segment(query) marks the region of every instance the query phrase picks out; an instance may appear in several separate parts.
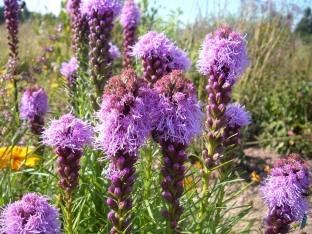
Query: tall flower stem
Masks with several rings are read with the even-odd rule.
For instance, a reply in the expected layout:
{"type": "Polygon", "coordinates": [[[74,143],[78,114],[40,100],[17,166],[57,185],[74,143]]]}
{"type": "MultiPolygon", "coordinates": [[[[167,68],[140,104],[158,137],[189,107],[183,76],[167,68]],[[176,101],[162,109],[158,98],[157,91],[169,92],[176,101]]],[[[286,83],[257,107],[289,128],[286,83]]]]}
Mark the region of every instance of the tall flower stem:
{"type": "Polygon", "coordinates": [[[109,51],[110,47],[111,33],[114,26],[113,21],[119,14],[121,10],[121,6],[119,0],[94,0],[90,1],[83,1],[80,8],[81,14],[86,16],[87,18],[90,32],[88,36],[89,42],[89,72],[90,78],[96,94],[96,98],[102,98],[104,88],[108,81],[110,72],[109,68],[111,65],[111,60],[109,51]]]}
{"type": "MultiPolygon", "coordinates": [[[[223,26],[215,31],[214,35],[208,34],[204,41],[199,55],[199,59],[197,63],[200,73],[208,76],[208,84],[206,88],[208,95],[206,110],[207,118],[205,122],[206,133],[204,139],[206,148],[203,152],[204,169],[203,178],[203,189],[201,195],[200,211],[198,217],[200,219],[206,214],[205,210],[207,206],[209,197],[207,196],[209,189],[209,180],[211,168],[215,167],[219,165],[218,161],[225,150],[223,143],[224,139],[224,132],[227,126],[226,106],[231,102],[232,87],[238,78],[246,68],[248,64],[246,49],[244,43],[244,38],[227,26],[223,26]]],[[[224,186],[221,186],[221,194],[218,199],[217,205],[221,208],[224,197],[224,186]]],[[[219,225],[221,209],[217,209],[215,216],[214,224],[219,225]]],[[[203,222],[202,222],[198,233],[202,233],[203,227],[203,222]]],[[[221,172],[221,178],[228,172],[221,172]]],[[[215,233],[216,225],[213,233],[215,233]]]]}
{"type": "Polygon", "coordinates": [[[135,41],[136,34],[137,28],[140,23],[140,10],[136,4],[135,5],[134,0],[127,0],[124,4],[124,5],[121,12],[120,21],[121,24],[124,28],[123,35],[124,33],[123,54],[123,66],[127,68],[131,68],[133,62],[129,53],[132,49],[130,47],[134,45],[135,41]]]}
{"type": "Polygon", "coordinates": [[[19,111],[18,96],[18,80],[14,78],[13,81],[14,98],[15,116],[17,127],[21,126],[20,125],[20,120],[18,116],[19,116],[19,111]]]}
{"type": "Polygon", "coordinates": [[[65,204],[65,219],[67,233],[74,234],[73,225],[74,220],[73,203],[73,192],[77,187],[79,183],[79,170],[81,169],[80,160],[83,154],[82,147],[83,146],[90,143],[93,132],[89,126],[81,120],[76,118],[70,114],[60,116],[60,120],[52,120],[49,127],[45,129],[42,135],[43,143],[50,146],[56,147],[55,153],[59,156],[57,160],[58,166],[58,173],[60,177],[58,184],[64,191],[63,199],[65,204]]]}
{"type": "Polygon", "coordinates": [[[73,218],[72,201],[72,194],[68,194],[70,195],[66,195],[68,196],[68,200],[66,200],[65,209],[66,207],[66,228],[65,228],[68,234],[74,234],[73,229],[73,218]]]}
{"type": "Polygon", "coordinates": [[[145,149],[144,152],[144,157],[145,161],[143,162],[144,164],[144,173],[146,178],[144,184],[144,189],[143,196],[144,200],[148,200],[150,198],[150,194],[152,182],[152,172],[153,154],[154,150],[153,149],[153,142],[151,141],[150,140],[148,149],[145,149]]]}
{"type": "Polygon", "coordinates": [[[185,164],[187,157],[185,151],[188,147],[192,138],[201,130],[201,122],[202,114],[200,110],[200,106],[196,97],[196,89],[191,80],[183,75],[182,71],[174,70],[156,82],[154,86],[155,90],[159,93],[158,107],[154,109],[152,115],[155,120],[155,126],[153,131],[157,132],[159,143],[161,147],[162,159],[163,166],[160,168],[164,179],[160,184],[163,190],[162,196],[166,204],[167,209],[161,211],[162,215],[168,222],[168,233],[182,233],[182,228],[179,224],[180,218],[185,208],[180,204],[180,200],[184,192],[184,187],[183,183],[186,169],[185,164]]]}
{"type": "MultiPolygon", "coordinates": [[[[19,5],[17,0],[4,0],[4,14],[6,21],[6,27],[8,31],[8,37],[7,35],[9,50],[10,48],[9,59],[9,64],[12,63],[16,63],[17,65],[14,66],[10,72],[13,78],[13,83],[14,95],[13,94],[14,101],[13,99],[15,110],[15,117],[18,117],[19,112],[18,99],[18,80],[17,73],[18,59],[18,43],[19,41],[17,36],[18,32],[18,24],[19,26],[18,15],[19,5]]],[[[14,118],[16,119],[17,126],[21,126],[18,118],[14,118]]]]}

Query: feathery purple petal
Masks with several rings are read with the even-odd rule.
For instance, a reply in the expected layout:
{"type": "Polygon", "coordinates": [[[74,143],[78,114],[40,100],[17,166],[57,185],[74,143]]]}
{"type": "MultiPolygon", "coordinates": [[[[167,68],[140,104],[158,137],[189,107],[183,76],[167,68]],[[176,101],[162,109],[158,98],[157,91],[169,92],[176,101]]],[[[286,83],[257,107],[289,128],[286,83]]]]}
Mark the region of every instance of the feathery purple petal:
{"type": "Polygon", "coordinates": [[[135,5],[134,0],[127,0],[124,4],[124,5],[121,12],[120,19],[120,23],[124,28],[128,28],[135,27],[139,25],[141,20],[140,21],[141,13],[140,15],[140,10],[136,4],[135,5]]]}
{"type": "Polygon", "coordinates": [[[251,114],[250,112],[245,110],[245,106],[243,106],[238,103],[233,103],[235,104],[229,104],[227,107],[225,114],[227,118],[228,124],[231,127],[235,127],[235,125],[239,126],[241,128],[251,123],[251,114]]]}
{"type": "Polygon", "coordinates": [[[60,223],[58,219],[59,214],[56,208],[52,206],[47,202],[51,198],[44,196],[38,196],[34,193],[28,193],[23,196],[22,199],[8,205],[2,209],[0,221],[0,232],[3,233],[17,234],[24,233],[26,234],[31,233],[44,233],[57,234],[61,233],[60,223]]]}
{"type": "Polygon", "coordinates": [[[28,88],[27,88],[25,92],[24,92],[20,101],[20,116],[19,114],[20,119],[27,120],[25,119],[33,120],[37,114],[37,116],[42,116],[49,110],[48,101],[48,97],[46,93],[43,88],[39,87],[30,87],[28,88]]]}
{"type": "Polygon", "coordinates": [[[119,0],[82,0],[80,7],[81,14],[91,15],[93,11],[103,15],[106,13],[112,12],[114,14],[112,15],[115,19],[118,16],[121,10],[121,5],[119,0]]]}
{"type": "Polygon", "coordinates": [[[153,31],[149,31],[148,33],[140,37],[137,43],[132,47],[132,51],[130,54],[138,59],[139,58],[147,58],[147,57],[151,58],[153,57],[160,58],[168,63],[168,67],[172,70],[187,70],[190,66],[191,62],[188,58],[186,53],[176,46],[162,33],[157,33],[153,31]]]}
{"type": "Polygon", "coordinates": [[[75,117],[70,114],[62,115],[58,120],[51,120],[49,127],[45,129],[42,136],[42,140],[43,144],[55,147],[60,147],[64,148],[67,147],[74,150],[76,149],[79,150],[85,145],[91,143],[93,132],[90,126],[89,126],[81,120],[75,117]]]}
{"type": "Polygon", "coordinates": [[[245,41],[243,37],[239,34],[234,31],[228,26],[224,26],[217,30],[214,34],[214,38],[210,33],[206,36],[199,54],[199,59],[197,63],[197,67],[202,74],[209,75],[215,65],[218,70],[228,69],[227,81],[231,84],[235,83],[237,79],[244,71],[248,67],[249,63],[248,57],[245,45],[245,41]]]}
{"type": "Polygon", "coordinates": [[[67,62],[65,62],[61,63],[60,73],[67,78],[71,77],[72,75],[76,76],[77,74],[78,64],[77,60],[75,56],[74,56],[67,62]]]}

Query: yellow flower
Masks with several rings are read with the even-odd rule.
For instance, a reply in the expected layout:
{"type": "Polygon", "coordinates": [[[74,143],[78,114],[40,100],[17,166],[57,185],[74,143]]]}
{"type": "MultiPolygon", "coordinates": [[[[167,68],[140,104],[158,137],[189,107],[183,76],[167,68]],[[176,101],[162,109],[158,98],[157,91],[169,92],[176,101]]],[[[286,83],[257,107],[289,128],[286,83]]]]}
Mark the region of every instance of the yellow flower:
{"type": "Polygon", "coordinates": [[[53,89],[53,88],[57,88],[58,87],[58,83],[52,83],[50,87],[53,89]]]}
{"type": "Polygon", "coordinates": [[[269,165],[265,165],[264,170],[265,171],[268,173],[270,173],[271,170],[269,165]]]}
{"type": "Polygon", "coordinates": [[[10,159],[10,169],[14,171],[22,169],[22,165],[26,165],[28,167],[35,167],[37,163],[42,159],[40,158],[29,154],[33,153],[33,150],[29,148],[25,147],[21,148],[22,147],[14,146],[15,147],[9,146],[11,147],[6,147],[0,148],[0,168],[4,168],[8,166],[10,159]]]}
{"type": "Polygon", "coordinates": [[[250,176],[252,181],[259,182],[263,181],[262,180],[262,178],[254,171],[253,171],[250,176]]]}
{"type": "Polygon", "coordinates": [[[0,70],[0,74],[5,74],[6,72],[5,68],[4,70],[0,70]]]}
{"type": "Polygon", "coordinates": [[[48,67],[45,65],[42,66],[43,69],[47,69],[48,67]]]}
{"type": "Polygon", "coordinates": [[[11,83],[6,87],[9,89],[13,89],[14,87],[12,83],[11,83]]]}

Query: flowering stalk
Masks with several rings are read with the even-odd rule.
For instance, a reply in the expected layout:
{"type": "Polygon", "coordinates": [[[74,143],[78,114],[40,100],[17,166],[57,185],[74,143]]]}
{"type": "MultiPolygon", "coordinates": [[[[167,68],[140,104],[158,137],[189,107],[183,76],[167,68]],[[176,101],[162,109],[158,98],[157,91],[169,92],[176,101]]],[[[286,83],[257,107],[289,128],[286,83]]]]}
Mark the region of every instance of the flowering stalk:
{"type": "Polygon", "coordinates": [[[163,157],[163,166],[160,170],[165,179],[161,183],[163,190],[162,196],[167,204],[167,210],[162,210],[162,215],[169,223],[169,233],[180,233],[183,228],[179,225],[179,221],[184,209],[179,200],[184,192],[183,182],[186,169],[184,165],[187,159],[185,151],[190,143],[191,138],[201,131],[201,123],[202,113],[200,109],[200,105],[196,97],[196,88],[190,79],[183,76],[182,72],[178,70],[174,70],[156,82],[154,87],[160,96],[157,107],[152,110],[152,115],[155,120],[155,131],[157,131],[163,157]]]}
{"type": "Polygon", "coordinates": [[[108,63],[112,65],[107,68],[107,74],[109,78],[112,74],[113,63],[116,58],[120,57],[120,55],[121,55],[118,47],[114,45],[111,42],[109,43],[110,47],[109,52],[110,56],[108,62],[108,63]]]}
{"type": "Polygon", "coordinates": [[[121,6],[119,0],[90,0],[88,1],[82,1],[80,9],[82,15],[86,15],[87,17],[90,32],[88,37],[90,50],[89,51],[89,73],[93,84],[95,88],[97,97],[101,97],[104,87],[108,79],[107,68],[111,65],[109,64],[110,58],[109,50],[110,48],[109,42],[111,38],[111,32],[114,26],[113,22],[120,12],[121,6]]]}
{"type": "Polygon", "coordinates": [[[66,9],[70,13],[71,19],[72,43],[72,47],[74,54],[78,61],[80,69],[84,68],[85,70],[87,67],[85,61],[85,56],[88,52],[88,43],[89,27],[88,23],[87,16],[86,14],[82,14],[80,8],[82,0],[68,0],[66,9]]]}
{"type": "MultiPolygon", "coordinates": [[[[8,45],[11,52],[9,54],[9,60],[11,60],[18,64],[18,43],[19,41],[17,36],[18,32],[18,23],[19,25],[18,17],[18,13],[19,7],[18,0],[4,0],[4,16],[6,20],[6,26],[9,35],[7,36],[8,42],[9,40],[8,45]]],[[[18,80],[16,76],[17,76],[17,64],[12,71],[10,71],[12,78],[13,76],[12,82],[13,80],[14,93],[13,98],[14,96],[14,101],[15,111],[18,116],[19,111],[18,104],[18,80]]]]}
{"type": "Polygon", "coordinates": [[[131,68],[132,66],[131,55],[130,57],[131,48],[129,48],[135,44],[135,40],[137,28],[140,23],[140,19],[141,15],[140,14],[140,10],[133,0],[127,0],[124,4],[124,5],[121,12],[120,19],[120,23],[124,28],[124,32],[123,30],[124,35],[123,52],[123,66],[127,68],[131,68]]]}
{"type": "MultiPolygon", "coordinates": [[[[209,181],[210,177],[210,168],[218,165],[217,159],[218,160],[224,149],[221,145],[224,139],[223,136],[223,132],[227,125],[227,119],[225,114],[227,106],[231,100],[232,87],[238,78],[246,68],[248,66],[248,62],[246,50],[244,43],[244,39],[237,33],[227,26],[223,26],[218,30],[214,32],[214,37],[210,34],[207,35],[204,41],[199,55],[199,59],[197,63],[200,73],[208,76],[208,84],[206,88],[208,95],[208,100],[206,110],[207,119],[205,125],[207,131],[205,138],[207,149],[203,151],[203,159],[205,164],[203,177],[204,179],[203,184],[202,197],[205,197],[208,192],[209,181]]],[[[206,198],[202,200],[200,208],[199,217],[200,218],[204,215],[208,200],[206,198]]],[[[219,222],[217,217],[216,224],[219,222]]],[[[222,198],[219,202],[222,202],[222,198]]]]}
{"type": "Polygon", "coordinates": [[[136,57],[136,59],[141,58],[143,67],[142,71],[144,78],[148,80],[152,85],[156,83],[159,79],[173,70],[187,70],[189,67],[191,62],[187,57],[185,52],[176,46],[162,33],[158,34],[153,31],[151,31],[146,34],[140,37],[138,41],[132,48],[131,55],[136,57]]]}
{"type": "Polygon", "coordinates": [[[79,66],[78,65],[77,59],[74,55],[68,62],[63,62],[61,65],[60,72],[66,79],[66,83],[68,88],[69,94],[69,96],[73,99],[68,101],[75,107],[74,102],[75,95],[76,91],[77,77],[77,70],[79,66]]]}
{"type": "MultiPolygon", "coordinates": [[[[28,120],[29,126],[30,124],[30,130],[33,134],[38,136],[38,142],[40,142],[44,126],[44,116],[49,109],[48,101],[48,97],[46,93],[43,88],[42,88],[38,86],[34,87],[31,87],[27,88],[22,97],[20,103],[20,116],[19,114],[20,119],[24,120],[28,120]]],[[[36,150],[42,155],[44,150],[44,149],[43,145],[36,150]]]]}
{"type": "Polygon", "coordinates": [[[2,209],[0,220],[0,232],[3,233],[15,234],[26,233],[43,233],[58,234],[62,233],[61,230],[59,218],[59,214],[58,210],[47,202],[50,198],[46,196],[38,196],[34,193],[28,193],[23,196],[22,199],[8,205],[2,209]]]}
{"type": "MultiPolygon", "coordinates": [[[[227,120],[227,124],[225,128],[223,133],[223,137],[224,141],[223,140],[222,145],[225,147],[234,147],[239,145],[239,138],[241,130],[243,127],[250,124],[251,114],[249,111],[245,111],[245,106],[243,106],[238,103],[233,103],[235,104],[229,104],[226,108],[225,115],[227,120]]],[[[226,162],[234,158],[235,154],[235,150],[223,156],[222,161],[226,162]]],[[[222,170],[226,171],[228,168],[229,164],[221,168],[222,170]]]]}
{"type": "Polygon", "coordinates": [[[132,208],[132,202],[131,193],[135,181],[134,174],[136,170],[134,165],[138,159],[138,150],[148,136],[152,128],[152,123],[148,114],[153,106],[157,95],[151,90],[146,88],[148,84],[143,79],[138,78],[134,70],[130,69],[124,69],[120,76],[111,77],[107,87],[105,88],[101,108],[97,113],[97,117],[101,123],[94,128],[98,135],[94,142],[97,149],[101,149],[105,151],[108,159],[110,160],[109,169],[107,172],[107,178],[111,181],[111,185],[108,190],[110,196],[107,200],[107,204],[112,209],[107,216],[113,227],[110,233],[129,233],[132,227],[129,215],[132,208]]]}
{"type": "Polygon", "coordinates": [[[65,190],[65,195],[64,199],[66,204],[66,221],[67,223],[66,228],[69,234],[73,234],[73,215],[72,202],[74,189],[78,186],[78,181],[79,171],[81,167],[79,163],[82,156],[82,147],[90,143],[93,133],[88,125],[81,120],[69,114],[60,117],[59,120],[52,120],[49,127],[44,131],[42,136],[44,144],[49,146],[56,147],[55,151],[59,156],[57,160],[59,166],[58,171],[61,178],[59,182],[60,187],[65,190]]]}
{"type": "Polygon", "coordinates": [[[309,170],[305,161],[296,153],[291,153],[288,158],[283,158],[274,163],[274,167],[270,172],[269,176],[263,183],[260,188],[263,193],[263,199],[268,207],[268,212],[266,220],[267,226],[265,234],[289,233],[291,229],[290,223],[297,221],[301,221],[304,217],[305,213],[309,208],[309,204],[304,194],[309,187],[309,170]]]}

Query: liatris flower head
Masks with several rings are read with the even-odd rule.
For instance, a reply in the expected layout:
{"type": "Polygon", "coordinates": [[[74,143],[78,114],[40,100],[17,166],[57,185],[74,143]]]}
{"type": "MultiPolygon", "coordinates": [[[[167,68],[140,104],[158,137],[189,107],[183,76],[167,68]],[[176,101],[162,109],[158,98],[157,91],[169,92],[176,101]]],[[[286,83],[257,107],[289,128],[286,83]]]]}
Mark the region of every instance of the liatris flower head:
{"type": "Polygon", "coordinates": [[[62,115],[58,120],[51,120],[49,127],[45,129],[42,136],[42,140],[43,144],[48,145],[54,147],[69,148],[73,150],[81,150],[84,145],[91,143],[91,137],[93,136],[93,132],[90,126],[89,127],[86,123],[70,114],[62,115]]]}
{"type": "Polygon", "coordinates": [[[243,106],[238,103],[233,103],[235,104],[230,104],[227,106],[225,114],[227,118],[228,126],[234,128],[235,126],[240,128],[240,129],[247,125],[249,125],[251,122],[251,114],[250,112],[245,110],[245,106],[243,106]]]}
{"type": "Polygon", "coordinates": [[[119,57],[120,57],[121,54],[118,47],[114,45],[110,42],[109,45],[110,45],[109,54],[110,52],[110,57],[113,61],[114,60],[119,57]]]}
{"type": "Polygon", "coordinates": [[[158,58],[164,61],[167,65],[170,70],[186,70],[189,68],[191,61],[187,58],[187,54],[179,48],[164,35],[164,33],[157,33],[153,31],[149,31],[148,33],[140,37],[138,41],[134,46],[131,54],[137,58],[145,59],[146,58],[150,59],[154,58],[158,58]]]}
{"type": "Polygon", "coordinates": [[[50,198],[46,196],[39,196],[34,193],[28,193],[23,196],[22,199],[8,205],[2,209],[0,221],[0,232],[3,233],[16,234],[25,233],[42,233],[57,234],[61,233],[60,222],[58,219],[59,217],[59,213],[57,209],[49,204],[48,201],[50,198]]]}
{"type": "Polygon", "coordinates": [[[32,120],[37,116],[42,116],[49,110],[48,101],[48,97],[46,93],[43,88],[42,88],[38,86],[36,87],[28,87],[22,96],[20,103],[20,116],[19,114],[20,119],[25,119],[32,120]]]}
{"type": "Polygon", "coordinates": [[[141,22],[141,17],[140,10],[136,4],[135,5],[134,0],[127,0],[124,4],[124,5],[121,12],[120,19],[120,23],[124,28],[128,28],[137,27],[141,22]]]}
{"type": "Polygon", "coordinates": [[[74,56],[67,62],[65,62],[61,63],[60,73],[65,77],[67,81],[67,85],[70,87],[73,87],[74,85],[73,80],[75,80],[77,76],[77,70],[79,66],[77,60],[75,56],[74,56]]]}
{"type": "Polygon", "coordinates": [[[267,221],[268,227],[266,233],[287,233],[290,229],[289,223],[296,221],[301,221],[309,208],[309,204],[303,194],[309,186],[309,173],[307,165],[303,159],[297,154],[294,153],[289,155],[289,157],[285,159],[281,159],[274,164],[274,168],[270,171],[270,175],[266,180],[261,187],[263,194],[263,199],[268,207],[268,212],[267,221]]]}
{"type": "Polygon", "coordinates": [[[107,86],[104,91],[103,99],[100,111],[95,114],[100,122],[95,128],[95,131],[99,134],[94,143],[96,148],[105,150],[108,155],[114,155],[119,151],[131,154],[136,154],[138,149],[142,144],[148,135],[152,128],[152,124],[148,114],[154,106],[158,96],[151,90],[146,88],[147,84],[146,81],[138,77],[133,69],[124,69],[120,76],[111,77],[107,86]]]}
{"type": "Polygon", "coordinates": [[[173,142],[178,142],[187,145],[190,143],[191,138],[202,130],[201,121],[203,114],[200,109],[201,107],[196,97],[196,90],[195,86],[190,79],[183,76],[182,72],[178,70],[173,71],[156,82],[154,87],[161,97],[156,108],[154,108],[152,116],[156,120],[155,123],[156,130],[163,135],[165,141],[169,139],[173,142]]]}
{"type": "Polygon", "coordinates": [[[76,76],[77,74],[77,70],[79,66],[77,62],[77,60],[75,56],[74,56],[67,62],[65,62],[61,63],[60,73],[68,79],[73,76],[76,76]]]}
{"type": "Polygon", "coordinates": [[[4,168],[8,166],[8,165],[10,161],[10,169],[14,171],[19,170],[21,170],[23,164],[28,167],[35,167],[37,163],[42,159],[33,155],[33,149],[27,147],[11,146],[9,147],[4,147],[0,148],[0,168],[4,168]]]}
{"type": "Polygon", "coordinates": [[[248,67],[249,63],[245,45],[245,41],[243,37],[234,31],[228,26],[224,26],[219,29],[215,31],[214,36],[210,34],[207,35],[204,41],[199,55],[199,59],[197,63],[198,68],[200,73],[207,75],[214,71],[221,73],[228,73],[226,77],[228,83],[233,84],[237,79],[244,71],[248,67]]]}
{"type": "Polygon", "coordinates": [[[119,14],[121,10],[121,5],[119,0],[82,0],[80,7],[81,13],[89,16],[93,13],[91,12],[97,12],[97,14],[99,14],[103,15],[106,13],[111,13],[113,18],[116,18],[119,14]]]}

